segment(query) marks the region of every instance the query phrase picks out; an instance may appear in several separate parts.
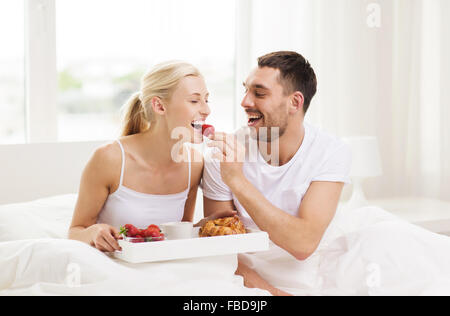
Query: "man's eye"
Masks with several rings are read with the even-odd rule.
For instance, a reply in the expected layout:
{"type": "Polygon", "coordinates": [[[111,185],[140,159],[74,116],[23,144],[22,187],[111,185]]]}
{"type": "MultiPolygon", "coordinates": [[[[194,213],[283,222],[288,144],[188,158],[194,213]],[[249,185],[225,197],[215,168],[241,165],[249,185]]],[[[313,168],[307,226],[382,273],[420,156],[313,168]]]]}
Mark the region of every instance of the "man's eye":
{"type": "Polygon", "coordinates": [[[198,103],[198,101],[191,101],[191,103],[195,103],[194,104],[198,103]]]}
{"type": "Polygon", "coordinates": [[[255,96],[259,98],[261,98],[265,96],[264,94],[255,93],[255,96]]]}

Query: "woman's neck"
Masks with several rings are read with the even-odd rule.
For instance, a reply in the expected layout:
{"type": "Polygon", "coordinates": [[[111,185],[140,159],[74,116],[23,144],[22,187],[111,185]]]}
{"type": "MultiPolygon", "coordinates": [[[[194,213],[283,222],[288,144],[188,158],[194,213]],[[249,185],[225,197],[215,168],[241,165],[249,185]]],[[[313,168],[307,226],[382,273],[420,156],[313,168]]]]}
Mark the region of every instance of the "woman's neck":
{"type": "Polygon", "coordinates": [[[175,161],[173,157],[172,157],[175,146],[179,146],[179,140],[171,138],[171,133],[168,128],[166,124],[159,122],[153,122],[150,127],[146,132],[139,134],[139,140],[140,148],[138,149],[141,154],[146,161],[151,161],[158,165],[164,166],[173,164],[175,161]]]}

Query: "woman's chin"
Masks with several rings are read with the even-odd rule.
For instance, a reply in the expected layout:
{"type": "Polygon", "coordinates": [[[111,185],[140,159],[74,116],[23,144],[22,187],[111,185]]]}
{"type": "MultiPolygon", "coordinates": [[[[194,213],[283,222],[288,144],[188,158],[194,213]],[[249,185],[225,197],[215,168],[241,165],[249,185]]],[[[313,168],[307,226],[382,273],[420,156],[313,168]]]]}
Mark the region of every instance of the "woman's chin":
{"type": "Polygon", "coordinates": [[[202,144],[203,142],[203,135],[201,138],[194,136],[193,136],[191,140],[191,143],[194,144],[202,144]]]}
{"type": "Polygon", "coordinates": [[[203,134],[201,132],[194,130],[191,134],[191,143],[195,144],[199,144],[203,143],[203,134]]]}

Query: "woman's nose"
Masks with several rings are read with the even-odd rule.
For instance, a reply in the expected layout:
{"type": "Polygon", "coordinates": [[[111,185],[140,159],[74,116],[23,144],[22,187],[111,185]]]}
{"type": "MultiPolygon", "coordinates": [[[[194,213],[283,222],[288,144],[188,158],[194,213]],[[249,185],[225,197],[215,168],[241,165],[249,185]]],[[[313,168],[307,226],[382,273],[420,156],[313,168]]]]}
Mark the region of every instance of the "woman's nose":
{"type": "Polygon", "coordinates": [[[205,102],[204,101],[203,106],[201,109],[201,113],[202,115],[209,116],[211,112],[210,108],[207,102],[205,102]]]}

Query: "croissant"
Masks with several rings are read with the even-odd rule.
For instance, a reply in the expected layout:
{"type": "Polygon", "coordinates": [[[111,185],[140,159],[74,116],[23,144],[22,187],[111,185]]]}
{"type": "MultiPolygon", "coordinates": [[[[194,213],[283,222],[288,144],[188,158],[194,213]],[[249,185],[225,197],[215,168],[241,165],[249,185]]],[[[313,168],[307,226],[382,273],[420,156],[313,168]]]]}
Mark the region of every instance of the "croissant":
{"type": "Polygon", "coordinates": [[[235,217],[219,218],[221,219],[211,220],[207,222],[200,228],[199,233],[199,237],[206,237],[219,236],[241,234],[245,234],[246,232],[245,228],[238,216],[233,216],[235,217]]]}

